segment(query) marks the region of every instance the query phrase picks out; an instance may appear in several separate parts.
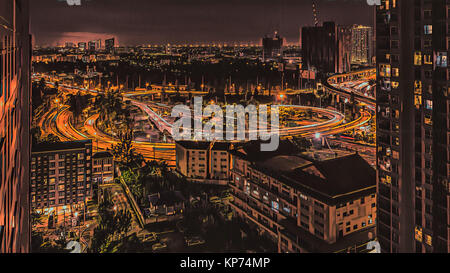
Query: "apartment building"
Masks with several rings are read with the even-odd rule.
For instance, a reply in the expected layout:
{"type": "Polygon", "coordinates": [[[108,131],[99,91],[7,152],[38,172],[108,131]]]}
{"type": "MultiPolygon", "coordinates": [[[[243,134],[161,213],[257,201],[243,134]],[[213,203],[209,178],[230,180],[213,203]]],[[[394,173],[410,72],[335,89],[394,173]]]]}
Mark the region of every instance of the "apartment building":
{"type": "Polygon", "coordinates": [[[45,213],[55,212],[68,208],[72,211],[82,209],[87,201],[91,200],[93,195],[92,184],[92,144],[91,140],[83,141],[52,143],[45,143],[34,146],[32,150],[31,167],[31,201],[33,209],[45,213]]]}
{"type": "Polygon", "coordinates": [[[92,156],[93,164],[93,182],[98,185],[112,183],[114,179],[114,160],[113,156],[110,152],[106,151],[104,152],[100,152],[96,153],[92,156]]]}
{"type": "Polygon", "coordinates": [[[23,253],[29,252],[30,239],[29,211],[30,213],[29,194],[29,164],[31,145],[29,132],[30,128],[30,86],[30,61],[31,41],[29,31],[28,1],[16,0],[0,0],[0,127],[0,253],[23,253]]]}
{"type": "Polygon", "coordinates": [[[210,142],[186,141],[176,142],[176,163],[177,171],[189,179],[198,181],[213,182],[220,184],[226,184],[229,178],[230,170],[230,160],[228,152],[230,145],[229,143],[217,142],[212,143],[210,142]]]}
{"type": "Polygon", "coordinates": [[[235,199],[230,205],[237,216],[256,226],[257,230],[262,234],[266,234],[278,244],[279,252],[341,252],[346,251],[350,248],[357,252],[364,251],[365,244],[369,241],[369,231],[375,235],[376,203],[376,195],[375,172],[366,161],[356,154],[324,161],[316,161],[307,159],[301,155],[272,155],[268,156],[249,153],[244,149],[231,151],[231,176],[229,184],[233,192],[235,199]]]}
{"type": "Polygon", "coordinates": [[[378,236],[383,252],[406,253],[450,252],[450,188],[448,182],[450,175],[450,99],[448,58],[450,43],[450,3],[444,0],[419,0],[415,1],[398,0],[394,1],[384,1],[376,8],[377,70],[377,147],[378,219],[378,236]]]}

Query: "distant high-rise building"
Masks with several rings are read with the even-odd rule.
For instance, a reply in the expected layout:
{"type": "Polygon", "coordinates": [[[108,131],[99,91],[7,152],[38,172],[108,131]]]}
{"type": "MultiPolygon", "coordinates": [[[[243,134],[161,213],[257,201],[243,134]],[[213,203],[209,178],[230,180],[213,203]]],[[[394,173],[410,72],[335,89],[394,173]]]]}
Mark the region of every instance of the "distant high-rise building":
{"type": "Polygon", "coordinates": [[[75,46],[76,45],[72,42],[66,42],[65,44],[65,48],[74,48],[75,46]]]}
{"type": "Polygon", "coordinates": [[[447,29],[450,24],[448,13],[448,2],[444,0],[420,1],[401,0],[383,1],[376,9],[377,107],[377,151],[378,209],[378,238],[383,252],[450,252],[450,190],[449,186],[450,168],[450,93],[448,58],[450,34],[447,29]]]}
{"type": "Polygon", "coordinates": [[[92,40],[94,41],[89,41],[88,44],[88,50],[93,51],[99,50],[101,47],[101,40],[92,40]]]}
{"type": "Polygon", "coordinates": [[[322,26],[306,27],[302,27],[302,42],[303,68],[310,69],[314,68],[323,73],[339,73],[348,72],[350,68],[351,40],[351,29],[347,27],[338,26],[333,22],[324,22],[322,26]]]}
{"type": "Polygon", "coordinates": [[[114,51],[115,43],[115,38],[113,38],[105,40],[105,50],[111,53],[112,52],[114,51]]]}
{"type": "Polygon", "coordinates": [[[85,51],[87,49],[87,45],[86,42],[79,42],[78,45],[78,49],[82,51],[85,51]]]}
{"type": "Polygon", "coordinates": [[[96,42],[92,41],[89,41],[88,44],[88,50],[93,51],[97,50],[96,49],[96,42]]]}
{"type": "Polygon", "coordinates": [[[0,253],[6,253],[29,252],[30,242],[29,168],[30,150],[30,66],[31,38],[29,32],[29,5],[27,0],[0,0],[0,63],[1,67],[0,72],[1,79],[0,84],[0,219],[0,253]]]}
{"type": "Polygon", "coordinates": [[[275,32],[274,37],[267,37],[267,36],[262,39],[263,49],[263,60],[267,60],[271,59],[272,60],[281,58],[283,53],[283,38],[279,36],[277,32],[275,32]]]}
{"type": "Polygon", "coordinates": [[[373,46],[373,31],[372,27],[359,25],[352,26],[352,39],[351,60],[351,64],[360,65],[370,65],[372,62],[372,58],[374,53],[373,46]]]}
{"type": "Polygon", "coordinates": [[[347,72],[351,70],[351,63],[352,41],[352,26],[337,26],[337,34],[338,52],[337,57],[338,65],[337,63],[338,68],[337,72],[342,73],[347,72]]]}

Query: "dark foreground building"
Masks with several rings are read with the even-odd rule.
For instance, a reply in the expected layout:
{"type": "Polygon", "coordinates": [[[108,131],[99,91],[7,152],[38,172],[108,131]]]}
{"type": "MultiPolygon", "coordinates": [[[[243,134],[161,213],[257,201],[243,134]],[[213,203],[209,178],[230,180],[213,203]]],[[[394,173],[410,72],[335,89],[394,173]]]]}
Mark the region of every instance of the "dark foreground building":
{"type": "Polygon", "coordinates": [[[378,236],[383,252],[450,252],[450,200],[448,178],[450,174],[450,109],[448,56],[450,43],[449,26],[449,1],[441,0],[425,1],[396,0],[398,1],[383,1],[376,11],[377,69],[377,138],[378,221],[378,236]]]}
{"type": "Polygon", "coordinates": [[[29,198],[29,190],[30,126],[30,62],[31,42],[29,30],[28,1],[16,0],[0,0],[0,75],[1,79],[0,84],[0,253],[29,252],[30,236],[29,213],[30,209],[29,198]]]}
{"type": "Polygon", "coordinates": [[[231,178],[229,184],[233,192],[234,200],[230,205],[236,215],[252,225],[256,226],[256,230],[274,240],[278,245],[279,252],[324,253],[335,252],[364,252],[369,241],[369,233],[375,234],[376,210],[376,172],[366,161],[356,154],[329,160],[321,161],[309,160],[298,154],[286,155],[267,155],[250,152],[246,148],[230,152],[232,156],[231,178]]]}

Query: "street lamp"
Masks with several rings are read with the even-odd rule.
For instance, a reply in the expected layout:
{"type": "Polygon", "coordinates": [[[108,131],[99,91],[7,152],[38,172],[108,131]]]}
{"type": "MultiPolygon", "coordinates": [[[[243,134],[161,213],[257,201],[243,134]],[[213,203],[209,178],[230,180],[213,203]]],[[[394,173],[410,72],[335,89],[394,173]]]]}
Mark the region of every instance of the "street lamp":
{"type": "Polygon", "coordinates": [[[63,224],[64,230],[64,238],[65,236],[65,225],[66,221],[65,217],[66,213],[66,208],[68,207],[64,206],[63,206],[64,220],[63,224]]]}

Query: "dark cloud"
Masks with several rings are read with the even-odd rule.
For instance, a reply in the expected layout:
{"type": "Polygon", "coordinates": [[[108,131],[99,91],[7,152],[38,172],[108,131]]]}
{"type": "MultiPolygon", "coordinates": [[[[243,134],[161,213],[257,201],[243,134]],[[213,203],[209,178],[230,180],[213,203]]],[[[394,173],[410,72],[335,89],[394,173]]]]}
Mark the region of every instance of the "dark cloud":
{"type": "MultiPolygon", "coordinates": [[[[276,29],[290,42],[297,42],[299,38],[299,28],[304,25],[313,25],[312,6],[310,0],[132,0],[81,0],[81,7],[69,7],[65,1],[51,0],[31,0],[31,10],[32,30],[37,44],[49,44],[62,43],[64,39],[73,40],[89,39],[97,34],[101,37],[108,36],[115,36],[122,44],[212,42],[257,42],[264,35],[270,33],[276,29]]],[[[366,0],[317,0],[320,21],[333,20],[340,24],[371,24],[373,10],[367,5],[366,0]]]]}

